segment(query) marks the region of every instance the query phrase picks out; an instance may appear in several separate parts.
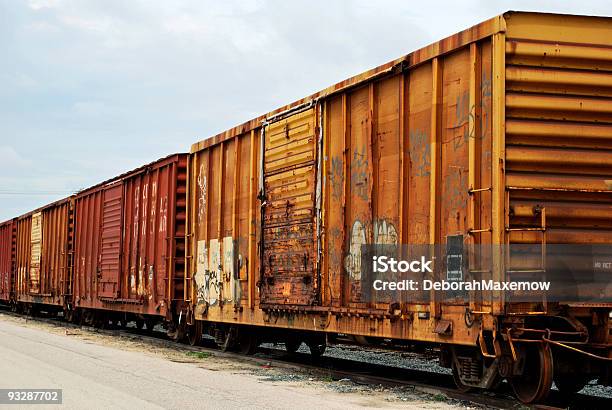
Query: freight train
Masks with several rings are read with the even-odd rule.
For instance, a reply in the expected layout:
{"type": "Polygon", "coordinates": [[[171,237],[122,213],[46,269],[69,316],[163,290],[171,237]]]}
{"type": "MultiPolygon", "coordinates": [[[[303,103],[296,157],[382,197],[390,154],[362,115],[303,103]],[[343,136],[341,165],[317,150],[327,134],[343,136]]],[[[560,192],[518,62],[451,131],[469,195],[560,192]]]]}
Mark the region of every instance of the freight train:
{"type": "MultiPolygon", "coordinates": [[[[0,299],[18,311],[61,311],[66,319],[100,326],[135,321],[138,327],[163,324],[172,338],[197,344],[206,332],[223,348],[252,353],[262,341],[283,342],[291,353],[304,342],[315,356],[323,355],[326,345],[340,338],[359,344],[384,342],[399,349],[417,345],[439,347],[441,364],[451,368],[459,389],[491,389],[506,378],[521,401],[531,404],[545,399],[554,381],[561,392],[574,393],[592,379],[603,385],[612,385],[612,303],[602,289],[588,301],[553,299],[542,293],[536,300],[518,301],[497,290],[477,290],[461,295],[432,290],[418,297],[409,293],[373,293],[368,290],[367,245],[437,246],[445,249],[445,261],[423,277],[462,280],[481,278],[502,281],[545,276],[554,245],[569,246],[570,253],[586,245],[612,246],[612,22],[611,18],[514,12],[509,12],[193,145],[189,153],[169,156],[0,225],[0,299]],[[522,257],[505,250],[521,243],[532,247],[522,257]],[[476,247],[494,249],[490,253],[473,251],[476,247]]],[[[608,259],[596,266],[610,283],[608,259]]]]}

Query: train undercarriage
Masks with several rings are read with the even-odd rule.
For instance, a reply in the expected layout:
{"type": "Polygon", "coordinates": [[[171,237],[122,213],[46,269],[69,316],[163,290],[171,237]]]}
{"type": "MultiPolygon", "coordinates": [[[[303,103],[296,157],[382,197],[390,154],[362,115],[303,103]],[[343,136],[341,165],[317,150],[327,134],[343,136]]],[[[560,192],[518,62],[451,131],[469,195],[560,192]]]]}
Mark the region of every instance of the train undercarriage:
{"type": "Polygon", "coordinates": [[[322,356],[328,345],[343,344],[373,346],[384,349],[422,353],[426,351],[439,353],[440,366],[452,369],[453,380],[460,391],[496,390],[505,379],[522,403],[537,403],[545,401],[554,384],[561,394],[568,397],[583,389],[591,380],[597,380],[598,385],[612,386],[612,346],[608,341],[611,325],[609,309],[581,307],[553,315],[539,315],[519,314],[496,317],[496,331],[480,331],[477,346],[450,344],[434,344],[417,341],[386,339],[377,337],[296,330],[282,328],[242,325],[196,320],[191,316],[180,312],[167,319],[159,316],[112,311],[13,302],[9,305],[12,311],[33,316],[40,315],[61,316],[68,322],[100,328],[125,328],[131,323],[138,329],[152,332],[157,325],[164,328],[169,338],[175,342],[200,345],[205,334],[211,337],[222,351],[230,351],[252,355],[262,343],[282,343],[290,354],[295,353],[303,343],[307,346],[314,360],[322,356]]]}

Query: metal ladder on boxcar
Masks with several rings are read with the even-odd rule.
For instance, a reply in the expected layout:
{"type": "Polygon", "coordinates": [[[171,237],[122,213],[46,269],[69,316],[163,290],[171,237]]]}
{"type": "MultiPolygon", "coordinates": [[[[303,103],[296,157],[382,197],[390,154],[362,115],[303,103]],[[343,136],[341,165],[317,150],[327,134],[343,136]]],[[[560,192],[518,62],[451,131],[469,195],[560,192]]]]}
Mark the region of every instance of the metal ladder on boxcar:
{"type": "Polygon", "coordinates": [[[175,196],[175,224],[171,239],[171,253],[173,262],[171,275],[172,281],[172,292],[169,296],[172,303],[180,304],[189,302],[185,296],[186,285],[190,279],[188,276],[188,252],[187,202],[187,159],[182,159],[177,162],[175,196]]]}
{"type": "MultiPolygon", "coordinates": [[[[510,268],[510,236],[512,232],[534,232],[540,234],[540,266],[532,269],[506,269],[506,280],[510,280],[512,275],[533,274],[541,274],[541,281],[546,281],[546,248],[547,240],[546,207],[534,208],[534,214],[539,214],[540,218],[540,225],[538,226],[512,228],[510,225],[510,215],[507,211],[506,215],[505,229],[506,233],[505,261],[504,266],[510,268]]],[[[544,315],[547,311],[547,301],[546,294],[542,293],[542,312],[528,312],[532,314],[536,313],[544,315]]],[[[507,210],[510,210],[510,190],[506,191],[505,205],[507,210]]]]}

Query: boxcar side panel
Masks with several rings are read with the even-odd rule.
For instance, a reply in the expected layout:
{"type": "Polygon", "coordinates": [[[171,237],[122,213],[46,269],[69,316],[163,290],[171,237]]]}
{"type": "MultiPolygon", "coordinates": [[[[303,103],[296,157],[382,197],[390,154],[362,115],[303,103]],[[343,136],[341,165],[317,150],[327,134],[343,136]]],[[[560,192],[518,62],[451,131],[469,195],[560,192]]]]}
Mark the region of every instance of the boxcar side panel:
{"type": "MultiPolygon", "coordinates": [[[[470,188],[492,184],[491,167],[492,104],[491,77],[492,64],[491,39],[485,39],[401,73],[370,81],[359,87],[342,92],[315,105],[322,117],[323,143],[320,165],[322,169],[321,269],[320,280],[313,273],[315,304],[305,310],[331,312],[324,325],[325,330],[344,333],[412,338],[440,341],[451,340],[432,331],[437,320],[460,321],[465,310],[464,303],[454,304],[444,294],[434,295],[435,304],[426,304],[383,297],[378,300],[366,300],[361,289],[361,244],[445,244],[448,236],[460,235],[464,243],[490,243],[490,232],[470,236],[469,231],[491,225],[491,190],[471,199],[470,188]],[[388,322],[380,326],[370,326],[368,321],[388,317],[392,302],[403,320],[388,322]],[[430,320],[409,321],[418,312],[426,312],[430,320]],[[362,317],[344,317],[346,311],[362,317]]],[[[258,305],[256,289],[266,289],[268,279],[260,276],[259,266],[248,274],[247,286],[257,285],[250,304],[244,299],[243,306],[251,308],[237,311],[227,308],[231,298],[223,299],[224,286],[231,286],[232,276],[225,266],[244,266],[244,247],[232,255],[222,237],[232,231],[232,238],[241,238],[240,224],[222,233],[219,227],[226,227],[227,209],[249,209],[254,216],[261,213],[261,200],[250,204],[231,180],[244,180],[243,171],[255,182],[260,179],[252,162],[243,160],[244,151],[234,144],[249,138],[249,132],[192,154],[190,179],[195,207],[191,213],[193,236],[190,249],[194,256],[192,267],[195,279],[191,293],[196,305],[196,317],[215,321],[271,325],[272,311],[303,310],[295,284],[278,276],[271,282],[276,289],[294,289],[288,293],[296,300],[284,297],[258,305]],[[235,150],[241,153],[239,165],[228,167],[227,161],[237,160],[235,150]],[[235,195],[239,198],[237,206],[229,202],[235,195]]],[[[315,330],[323,329],[303,315],[292,316],[273,317],[275,325],[315,330]]],[[[291,190],[307,188],[297,179],[300,166],[293,166],[290,179],[279,185],[280,192],[294,198],[291,190]]],[[[467,331],[452,336],[457,343],[474,343],[475,333],[467,331]]],[[[305,114],[302,110],[286,116],[285,125],[305,114]]],[[[487,304],[482,295],[474,295],[472,303],[487,304]]],[[[264,235],[262,240],[281,239],[277,231],[276,235],[264,235]]],[[[305,249],[296,242],[291,250],[304,253],[305,249]]],[[[287,200],[278,206],[287,216],[287,200]]],[[[280,167],[293,165],[291,155],[287,163],[279,162],[280,167]]],[[[274,150],[267,161],[277,161],[274,150]]],[[[309,197],[315,212],[316,197],[309,197]]],[[[317,270],[316,255],[311,268],[317,270]]],[[[301,153],[296,145],[291,154],[301,153]]]]}
{"type": "Polygon", "coordinates": [[[16,267],[17,271],[16,290],[16,298],[19,302],[23,299],[27,300],[26,296],[29,292],[30,286],[29,281],[31,258],[31,215],[19,217],[17,224],[17,252],[16,267]]]}
{"type": "Polygon", "coordinates": [[[13,282],[15,262],[15,242],[14,221],[9,221],[0,225],[0,303],[8,304],[11,300],[13,289],[13,282]]]}
{"type": "Polygon", "coordinates": [[[187,155],[174,155],[76,195],[76,212],[74,298],[77,307],[162,316],[166,316],[172,300],[183,299],[184,265],[186,171],[187,155]]]}
{"type": "Polygon", "coordinates": [[[68,285],[67,272],[69,245],[69,220],[72,205],[70,201],[66,201],[46,209],[42,210],[42,250],[40,266],[40,293],[41,297],[51,303],[58,305],[63,305],[64,297],[68,291],[67,287],[68,285]]]}

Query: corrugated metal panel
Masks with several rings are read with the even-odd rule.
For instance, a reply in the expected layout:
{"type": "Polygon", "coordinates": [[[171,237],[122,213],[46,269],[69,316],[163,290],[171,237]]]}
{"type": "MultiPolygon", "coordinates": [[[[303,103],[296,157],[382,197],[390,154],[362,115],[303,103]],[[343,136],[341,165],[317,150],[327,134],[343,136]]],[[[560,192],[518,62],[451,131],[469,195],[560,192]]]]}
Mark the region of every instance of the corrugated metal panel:
{"type": "Polygon", "coordinates": [[[42,242],[40,274],[40,281],[41,285],[40,294],[47,298],[45,302],[58,304],[62,304],[62,298],[67,289],[65,289],[69,247],[69,215],[71,211],[71,201],[63,201],[42,210],[42,242]]]}
{"type": "Polygon", "coordinates": [[[42,213],[39,212],[32,215],[31,220],[31,232],[30,245],[31,249],[30,258],[29,281],[29,292],[34,294],[39,293],[41,289],[40,284],[40,271],[42,252],[42,213]]]}
{"type": "Polygon", "coordinates": [[[172,298],[171,294],[177,287],[183,297],[185,239],[186,175],[187,155],[179,154],[155,162],[76,195],[75,200],[76,229],[74,243],[75,252],[74,285],[74,296],[75,306],[83,308],[108,309],[135,313],[166,316],[172,298]]]}
{"type": "Polygon", "coordinates": [[[314,268],[316,260],[315,239],[315,212],[316,160],[316,120],[315,109],[310,109],[269,125],[265,131],[265,156],[264,169],[265,201],[263,227],[263,255],[264,277],[262,303],[311,304],[314,298],[313,286],[315,281],[314,268]]]}
{"type": "Polygon", "coordinates": [[[98,295],[105,297],[117,297],[119,293],[119,288],[118,283],[119,279],[122,223],[123,187],[120,183],[104,190],[102,210],[101,241],[100,260],[99,264],[100,276],[98,283],[98,295]]]}
{"type": "Polygon", "coordinates": [[[20,217],[17,221],[17,247],[16,264],[17,276],[15,288],[17,300],[28,300],[27,298],[29,286],[28,285],[29,269],[31,261],[31,215],[20,217]]]}
{"type": "MultiPolygon", "coordinates": [[[[526,40],[509,38],[506,47],[506,156],[507,166],[506,184],[509,190],[511,213],[510,224],[512,228],[538,225],[539,214],[543,208],[546,213],[546,238],[549,242],[592,243],[612,243],[612,65],[612,49],[590,44],[562,44],[550,42],[531,43],[526,40]]],[[[510,235],[510,242],[541,242],[541,234],[517,231],[510,235]]],[[[606,41],[600,38],[591,41],[606,41]]]]}
{"type": "Polygon", "coordinates": [[[16,272],[15,291],[17,301],[27,303],[39,303],[64,307],[65,297],[69,292],[68,263],[70,237],[69,237],[72,206],[72,199],[63,199],[17,219],[16,240],[16,272]]]}

